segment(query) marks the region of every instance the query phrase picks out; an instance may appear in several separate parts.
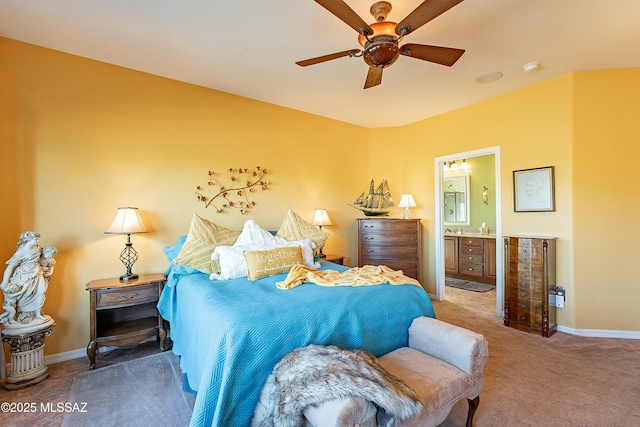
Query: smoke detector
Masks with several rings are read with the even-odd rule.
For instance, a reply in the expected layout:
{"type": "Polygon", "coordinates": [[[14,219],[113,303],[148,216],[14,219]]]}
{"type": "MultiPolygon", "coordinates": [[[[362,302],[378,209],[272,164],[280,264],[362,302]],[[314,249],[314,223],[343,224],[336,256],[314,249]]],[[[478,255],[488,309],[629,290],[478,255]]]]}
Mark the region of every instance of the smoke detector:
{"type": "Polygon", "coordinates": [[[540,62],[536,61],[532,61],[534,62],[530,62],[522,66],[522,69],[526,72],[532,72],[538,70],[540,66],[540,62]]]}

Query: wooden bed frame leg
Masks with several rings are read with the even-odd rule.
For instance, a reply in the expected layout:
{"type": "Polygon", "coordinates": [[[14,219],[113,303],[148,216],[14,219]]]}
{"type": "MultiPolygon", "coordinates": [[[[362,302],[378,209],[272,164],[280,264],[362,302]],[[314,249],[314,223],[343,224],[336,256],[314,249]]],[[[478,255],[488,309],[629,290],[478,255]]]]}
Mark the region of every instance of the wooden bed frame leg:
{"type": "Polygon", "coordinates": [[[472,400],[473,399],[467,399],[468,401],[468,415],[466,425],[466,427],[472,427],[473,425],[473,418],[477,409],[479,405],[479,403],[480,399],[478,395],[477,397],[472,400]]]}

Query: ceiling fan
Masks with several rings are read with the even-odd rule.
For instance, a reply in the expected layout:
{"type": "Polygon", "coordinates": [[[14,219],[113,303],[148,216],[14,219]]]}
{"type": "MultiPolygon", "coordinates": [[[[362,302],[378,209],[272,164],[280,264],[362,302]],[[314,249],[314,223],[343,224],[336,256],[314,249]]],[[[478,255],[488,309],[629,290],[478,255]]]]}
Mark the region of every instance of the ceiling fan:
{"type": "Polygon", "coordinates": [[[370,12],[377,22],[367,25],[343,0],[314,0],[359,33],[358,40],[364,49],[353,49],[296,62],[296,64],[303,67],[316,64],[343,57],[362,57],[369,67],[364,86],[364,90],[381,84],[383,69],[391,65],[402,55],[451,67],[462,55],[465,51],[461,49],[408,43],[399,47],[399,42],[407,35],[458,4],[464,0],[426,0],[422,3],[406,17],[398,23],[386,21],[386,17],[391,10],[392,6],[388,1],[378,1],[371,6],[370,12]]]}

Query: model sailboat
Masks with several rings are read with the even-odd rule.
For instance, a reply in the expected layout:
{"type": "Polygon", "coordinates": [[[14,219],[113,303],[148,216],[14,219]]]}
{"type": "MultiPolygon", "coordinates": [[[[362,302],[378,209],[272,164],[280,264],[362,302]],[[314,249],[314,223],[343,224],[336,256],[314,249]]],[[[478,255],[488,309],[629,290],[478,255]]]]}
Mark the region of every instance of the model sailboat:
{"type": "Polygon", "coordinates": [[[368,186],[351,206],[362,211],[367,216],[383,216],[388,215],[391,210],[387,209],[394,206],[387,182],[384,178],[376,189],[373,178],[368,186]]]}

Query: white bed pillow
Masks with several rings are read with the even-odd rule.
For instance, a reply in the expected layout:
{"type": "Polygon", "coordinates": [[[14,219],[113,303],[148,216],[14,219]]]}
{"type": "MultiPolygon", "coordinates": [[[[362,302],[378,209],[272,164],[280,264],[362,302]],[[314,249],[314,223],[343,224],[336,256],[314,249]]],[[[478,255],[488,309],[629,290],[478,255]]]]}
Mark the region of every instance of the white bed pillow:
{"type": "Polygon", "coordinates": [[[316,268],[320,266],[314,262],[313,251],[315,245],[311,239],[307,239],[296,241],[288,241],[283,238],[272,235],[269,231],[261,229],[254,220],[247,220],[242,231],[233,246],[217,246],[211,256],[212,261],[218,260],[220,267],[220,274],[214,273],[210,274],[210,280],[228,280],[248,276],[246,262],[244,256],[244,252],[249,251],[258,251],[276,249],[280,247],[301,247],[303,262],[307,266],[316,268]]]}

